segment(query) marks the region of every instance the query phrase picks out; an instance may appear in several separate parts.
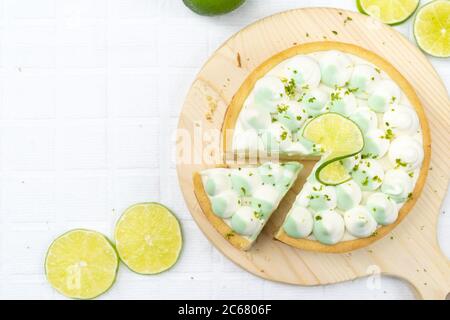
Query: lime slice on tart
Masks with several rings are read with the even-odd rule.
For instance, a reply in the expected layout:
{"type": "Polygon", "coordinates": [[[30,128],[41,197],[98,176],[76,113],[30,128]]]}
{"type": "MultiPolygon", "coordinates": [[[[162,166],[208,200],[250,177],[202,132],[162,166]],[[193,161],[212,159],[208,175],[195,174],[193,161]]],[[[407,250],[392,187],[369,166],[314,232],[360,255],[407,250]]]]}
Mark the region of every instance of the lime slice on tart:
{"type": "Polygon", "coordinates": [[[357,7],[360,12],[378,19],[384,23],[391,25],[397,25],[402,23],[409,19],[417,9],[421,0],[357,0],[357,7]]]}
{"type": "Polygon", "coordinates": [[[50,284],[59,292],[67,297],[79,299],[91,299],[104,293],[111,287],[115,280],[119,262],[117,254],[113,246],[105,236],[97,232],[89,230],[76,229],[68,232],[57,238],[50,246],[48,250],[45,262],[45,269],[47,278],[50,284]]]}
{"type": "Polygon", "coordinates": [[[232,11],[236,9],[243,4],[246,0],[183,0],[184,4],[193,11],[198,14],[203,15],[209,16],[218,15],[224,14],[232,11]]]}
{"type": "Polygon", "coordinates": [[[429,3],[421,8],[417,13],[414,24],[414,34],[418,45],[422,50],[431,55],[445,58],[450,57],[450,0],[437,0],[429,3]]]}
{"type": "Polygon", "coordinates": [[[175,264],[179,256],[182,245],[182,240],[181,229],[178,221],[174,215],[168,209],[162,205],[157,203],[143,203],[134,205],[126,210],[117,223],[115,233],[116,247],[120,258],[132,271],[142,274],[155,274],[167,270],[175,264]]]}
{"type": "Polygon", "coordinates": [[[328,185],[337,185],[346,182],[351,178],[348,172],[339,160],[347,158],[361,152],[364,146],[364,141],[362,132],[356,123],[349,119],[337,113],[325,113],[312,119],[305,127],[303,131],[303,137],[319,145],[322,150],[323,156],[315,173],[316,179],[323,184],[328,185]]]}

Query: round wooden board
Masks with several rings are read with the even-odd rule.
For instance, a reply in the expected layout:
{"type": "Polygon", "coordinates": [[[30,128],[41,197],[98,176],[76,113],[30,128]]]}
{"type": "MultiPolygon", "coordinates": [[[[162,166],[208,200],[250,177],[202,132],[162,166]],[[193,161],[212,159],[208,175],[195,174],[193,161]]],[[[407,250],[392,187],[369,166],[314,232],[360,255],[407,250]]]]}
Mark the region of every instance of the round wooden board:
{"type": "MultiPolygon", "coordinates": [[[[437,242],[436,227],[442,201],[448,187],[450,167],[449,136],[450,102],[444,85],[424,55],[401,34],[371,18],[354,12],[325,8],[309,8],[288,11],[265,18],[245,28],[231,38],[215,52],[200,71],[188,94],[180,117],[177,141],[177,168],[180,185],[190,212],[201,229],[211,242],[227,257],[246,270],[265,279],[299,285],[317,285],[334,283],[371,275],[378,272],[405,279],[411,283],[423,299],[444,299],[450,291],[450,263],[440,250],[437,242]],[[220,156],[220,132],[226,110],[233,96],[246,78],[258,65],[279,52],[298,44],[318,41],[338,41],[358,45],[376,53],[390,62],[407,78],[416,91],[424,107],[431,128],[432,142],[431,168],[423,191],[414,208],[401,224],[384,238],[365,248],[343,254],[329,254],[301,251],[273,239],[273,235],[280,225],[309,171],[305,169],[298,182],[269,222],[253,248],[248,253],[235,249],[211,226],[201,210],[194,194],[192,176],[194,172],[213,166],[220,156]]],[[[311,167],[311,163],[305,162],[306,167],[311,167]]]]}

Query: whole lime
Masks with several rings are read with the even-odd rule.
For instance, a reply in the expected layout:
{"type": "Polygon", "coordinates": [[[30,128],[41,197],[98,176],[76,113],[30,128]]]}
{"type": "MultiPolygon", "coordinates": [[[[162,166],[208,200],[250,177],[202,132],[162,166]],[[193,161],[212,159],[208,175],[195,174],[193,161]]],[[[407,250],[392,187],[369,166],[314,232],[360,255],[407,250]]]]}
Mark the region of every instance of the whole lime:
{"type": "Polygon", "coordinates": [[[215,15],[219,15],[231,12],[243,4],[246,0],[183,0],[184,4],[193,11],[201,15],[211,16],[215,15]]]}

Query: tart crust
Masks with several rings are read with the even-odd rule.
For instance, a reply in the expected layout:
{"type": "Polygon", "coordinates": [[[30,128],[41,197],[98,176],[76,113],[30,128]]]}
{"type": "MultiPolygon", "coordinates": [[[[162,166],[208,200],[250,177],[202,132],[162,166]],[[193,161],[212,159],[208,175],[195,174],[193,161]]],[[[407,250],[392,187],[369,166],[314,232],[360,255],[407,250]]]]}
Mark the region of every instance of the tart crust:
{"type": "Polygon", "coordinates": [[[252,245],[254,243],[236,233],[219,217],[214,214],[212,210],[211,204],[207,195],[205,191],[201,175],[198,173],[194,173],[193,175],[194,191],[195,195],[202,210],[206,217],[217,231],[229,242],[235,247],[241,250],[248,250],[252,245]]]}
{"type": "MultiPolygon", "coordinates": [[[[315,42],[294,46],[271,57],[251,72],[233,97],[225,115],[222,131],[222,150],[225,160],[235,156],[232,147],[233,132],[239,115],[246,99],[257,81],[273,68],[283,61],[296,55],[331,50],[337,50],[357,56],[375,65],[388,74],[391,78],[402,90],[417,113],[422,131],[424,156],[420,173],[410,199],[400,209],[397,220],[392,224],[378,228],[375,234],[371,237],[339,242],[334,245],[325,245],[315,240],[299,239],[288,236],[281,226],[274,238],[296,248],[311,251],[330,253],[340,253],[355,250],[366,246],[382,238],[396,227],[406,216],[412,208],[420,195],[425,183],[430,163],[431,151],[431,138],[428,124],[423,107],[416,93],[411,85],[394,66],[378,55],[364,48],[351,44],[330,41],[328,42],[315,42]]],[[[201,179],[194,176],[194,183],[196,194],[204,213],[222,235],[226,235],[231,229],[219,218],[212,213],[209,202],[204,193],[201,179]]],[[[248,240],[236,235],[229,240],[232,244],[241,249],[248,248],[248,240]]],[[[280,160],[302,160],[306,157],[281,156],[280,160]]],[[[313,161],[318,158],[305,158],[313,161]]]]}

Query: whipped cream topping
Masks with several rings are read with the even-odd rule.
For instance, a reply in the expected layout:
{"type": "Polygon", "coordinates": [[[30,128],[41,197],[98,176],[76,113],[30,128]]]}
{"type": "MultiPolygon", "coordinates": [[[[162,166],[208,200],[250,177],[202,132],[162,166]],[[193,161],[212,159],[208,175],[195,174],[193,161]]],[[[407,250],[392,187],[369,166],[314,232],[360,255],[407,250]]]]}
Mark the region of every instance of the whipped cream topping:
{"type": "Polygon", "coordinates": [[[344,219],[346,228],[350,234],[356,237],[361,238],[367,237],[373,234],[377,227],[377,223],[366,207],[362,206],[358,206],[349,210],[344,213],[344,219]]]}
{"type": "Polygon", "coordinates": [[[378,82],[371,88],[368,100],[368,104],[371,109],[376,112],[385,112],[391,108],[397,106],[398,102],[401,98],[402,94],[401,90],[396,83],[391,80],[384,79],[378,82]]]}
{"type": "Polygon", "coordinates": [[[383,183],[381,187],[381,191],[387,195],[392,199],[399,203],[404,202],[408,197],[413,187],[413,182],[411,177],[404,171],[400,169],[394,169],[386,172],[383,183]]]}
{"type": "Polygon", "coordinates": [[[403,168],[407,170],[413,170],[420,167],[422,163],[424,157],[424,153],[423,148],[420,142],[413,138],[409,136],[404,135],[394,139],[391,144],[389,151],[389,158],[392,164],[397,168],[403,168]]]}
{"type": "Polygon", "coordinates": [[[342,217],[337,211],[333,210],[327,210],[316,213],[314,217],[314,221],[313,234],[316,239],[322,243],[329,245],[335,244],[342,240],[344,235],[345,229],[344,221],[342,217]]]}
{"type": "Polygon", "coordinates": [[[343,211],[348,210],[356,206],[361,202],[362,198],[362,192],[360,186],[353,180],[344,183],[337,186],[336,187],[337,204],[337,208],[343,211]]]}
{"type": "Polygon", "coordinates": [[[338,113],[343,115],[347,117],[356,111],[357,105],[357,101],[350,89],[339,88],[331,92],[328,104],[328,111],[338,113]]]}
{"type": "Polygon", "coordinates": [[[349,81],[351,76],[353,72],[353,68],[354,64],[347,54],[343,53],[339,51],[328,51],[319,58],[319,62],[321,73],[321,80],[326,86],[333,87],[337,86],[342,87],[349,81]]]}
{"type": "Polygon", "coordinates": [[[358,108],[348,117],[355,122],[359,127],[363,133],[364,134],[365,134],[373,130],[377,129],[378,121],[376,113],[372,111],[369,107],[362,106],[358,108]]]}
{"type": "Polygon", "coordinates": [[[417,134],[420,127],[419,119],[417,114],[412,107],[401,105],[399,105],[383,114],[383,120],[386,126],[392,129],[393,133],[397,135],[399,134],[412,135],[417,134]]]}
{"type": "Polygon", "coordinates": [[[385,137],[385,132],[380,129],[374,129],[367,132],[364,136],[364,140],[365,144],[363,149],[362,154],[371,158],[377,158],[375,159],[382,158],[386,154],[388,150],[390,145],[390,141],[385,137]]]}
{"type": "Polygon", "coordinates": [[[366,64],[357,64],[354,68],[348,87],[354,92],[356,96],[363,99],[367,99],[371,90],[375,83],[376,83],[380,80],[380,76],[379,72],[377,72],[373,66],[366,64]]]}
{"type": "Polygon", "coordinates": [[[280,63],[259,80],[245,102],[235,128],[233,146],[234,151],[269,151],[291,156],[315,156],[321,154],[321,147],[302,137],[303,127],[313,117],[328,112],[335,112],[348,117],[358,125],[364,136],[364,148],[360,154],[340,160],[353,178],[338,186],[325,186],[317,181],[312,171],[286,219],[283,227],[287,234],[296,238],[307,238],[330,244],[351,239],[365,237],[373,227],[394,223],[402,206],[408,199],[415,185],[424,157],[422,134],[418,115],[405,94],[389,75],[371,63],[357,56],[334,50],[295,56],[280,63]],[[316,221],[314,217],[326,211],[326,223],[316,221]],[[359,215],[368,218],[364,225],[357,219],[359,215]],[[342,224],[344,236],[338,232],[342,224]],[[314,227],[310,229],[310,214],[314,227]]]}
{"type": "Polygon", "coordinates": [[[384,171],[382,166],[379,161],[372,159],[362,159],[355,164],[351,172],[352,177],[358,184],[363,191],[373,191],[379,188],[383,181],[384,175],[384,171]]]}
{"type": "Polygon", "coordinates": [[[204,170],[200,173],[205,191],[210,201],[212,210],[214,214],[222,219],[236,233],[252,240],[256,239],[262,228],[268,220],[273,212],[278,206],[280,202],[297,178],[299,172],[303,166],[297,162],[278,163],[268,162],[256,168],[217,168],[204,170]]]}
{"type": "Polygon", "coordinates": [[[285,79],[294,79],[295,83],[300,86],[303,87],[307,86],[312,87],[316,87],[319,85],[321,78],[321,73],[320,68],[318,64],[313,58],[306,56],[296,56],[288,61],[283,69],[281,73],[281,77],[285,79]]]}
{"type": "Polygon", "coordinates": [[[372,215],[378,224],[383,225],[388,225],[393,223],[397,220],[398,214],[397,204],[388,195],[381,192],[377,192],[370,195],[367,200],[366,206],[369,211],[372,215]]]}
{"type": "Polygon", "coordinates": [[[312,212],[307,208],[298,206],[294,206],[292,209],[290,214],[283,226],[285,232],[290,236],[296,238],[301,238],[309,236],[312,232],[314,223],[313,218],[312,212]]]}

